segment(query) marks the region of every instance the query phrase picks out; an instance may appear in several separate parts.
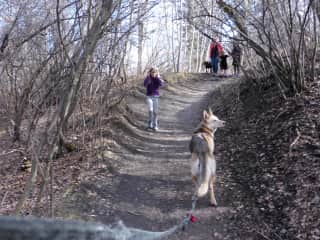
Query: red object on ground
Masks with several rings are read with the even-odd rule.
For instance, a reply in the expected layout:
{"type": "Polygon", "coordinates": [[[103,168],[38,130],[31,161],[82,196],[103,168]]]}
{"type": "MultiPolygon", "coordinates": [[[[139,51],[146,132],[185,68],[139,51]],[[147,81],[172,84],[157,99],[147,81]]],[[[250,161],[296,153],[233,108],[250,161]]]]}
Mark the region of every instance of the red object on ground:
{"type": "Polygon", "coordinates": [[[195,216],[191,215],[190,218],[191,223],[192,222],[196,222],[197,220],[197,218],[195,216]]]}

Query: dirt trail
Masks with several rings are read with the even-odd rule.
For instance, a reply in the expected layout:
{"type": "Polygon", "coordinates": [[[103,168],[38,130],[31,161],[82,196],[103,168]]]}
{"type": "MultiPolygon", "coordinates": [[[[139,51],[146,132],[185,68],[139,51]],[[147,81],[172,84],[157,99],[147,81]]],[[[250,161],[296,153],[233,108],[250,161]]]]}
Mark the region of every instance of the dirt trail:
{"type": "MultiPolygon", "coordinates": [[[[221,93],[218,88],[238,82],[234,78],[214,79],[206,74],[199,74],[188,80],[169,84],[161,91],[159,115],[160,130],[156,132],[145,131],[147,112],[143,93],[137,93],[128,99],[130,116],[113,123],[112,130],[104,133],[109,139],[112,134],[113,141],[109,146],[100,150],[96,164],[101,164],[105,166],[100,172],[85,176],[76,193],[70,194],[64,209],[66,215],[73,218],[77,217],[109,224],[121,220],[128,226],[151,231],[163,231],[180,222],[191,208],[191,198],[193,189],[190,178],[188,145],[191,133],[199,122],[202,110],[206,108],[210,103],[220,102],[219,97],[221,93]]],[[[192,224],[183,232],[179,232],[173,235],[168,239],[256,239],[249,229],[242,228],[239,222],[239,212],[243,207],[243,194],[239,192],[237,184],[232,178],[232,174],[228,168],[228,162],[221,153],[216,152],[218,163],[218,179],[216,195],[219,206],[215,208],[210,206],[208,197],[201,199],[197,204],[194,214],[199,220],[192,224]]],[[[221,148],[223,134],[223,130],[219,130],[219,134],[216,139],[217,149],[221,148]]]]}

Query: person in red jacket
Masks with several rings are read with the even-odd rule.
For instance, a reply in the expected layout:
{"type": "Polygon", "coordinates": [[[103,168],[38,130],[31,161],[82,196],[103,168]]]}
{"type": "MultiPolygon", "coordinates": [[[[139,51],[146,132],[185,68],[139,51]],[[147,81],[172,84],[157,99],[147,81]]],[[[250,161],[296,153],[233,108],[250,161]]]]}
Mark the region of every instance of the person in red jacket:
{"type": "Polygon", "coordinates": [[[218,71],[219,62],[219,58],[223,50],[223,48],[219,42],[214,39],[210,45],[210,57],[212,65],[213,71],[213,75],[216,75],[218,71]]]}

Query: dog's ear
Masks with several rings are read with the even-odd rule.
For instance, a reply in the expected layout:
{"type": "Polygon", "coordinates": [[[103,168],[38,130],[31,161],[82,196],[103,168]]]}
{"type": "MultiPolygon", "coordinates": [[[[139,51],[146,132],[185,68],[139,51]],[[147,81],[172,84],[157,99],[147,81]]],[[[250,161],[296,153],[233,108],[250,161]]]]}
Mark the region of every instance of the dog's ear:
{"type": "Polygon", "coordinates": [[[213,115],[211,108],[209,108],[209,112],[208,110],[209,115],[213,115]]]}
{"type": "Polygon", "coordinates": [[[206,120],[209,116],[207,111],[205,109],[203,112],[203,119],[206,120]]]}

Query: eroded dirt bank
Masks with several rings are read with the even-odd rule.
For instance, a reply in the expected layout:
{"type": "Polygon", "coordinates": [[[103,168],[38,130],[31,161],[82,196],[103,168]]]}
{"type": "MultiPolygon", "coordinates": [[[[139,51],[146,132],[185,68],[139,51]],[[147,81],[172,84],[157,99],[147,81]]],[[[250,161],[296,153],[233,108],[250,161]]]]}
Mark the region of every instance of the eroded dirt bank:
{"type": "Polygon", "coordinates": [[[277,89],[274,85],[269,83],[261,86],[252,86],[250,82],[246,82],[241,85],[239,98],[226,97],[223,106],[218,112],[230,122],[227,132],[219,133],[224,143],[219,145],[219,150],[225,152],[225,168],[231,168],[232,177],[240,186],[245,197],[243,202],[244,206],[242,214],[237,216],[237,221],[247,227],[252,226],[252,230],[258,233],[262,239],[320,239],[320,233],[319,229],[320,223],[320,184],[320,143],[319,135],[320,125],[319,118],[320,110],[319,85],[315,84],[310,87],[310,91],[303,96],[285,100],[280,99],[277,89]]]}

